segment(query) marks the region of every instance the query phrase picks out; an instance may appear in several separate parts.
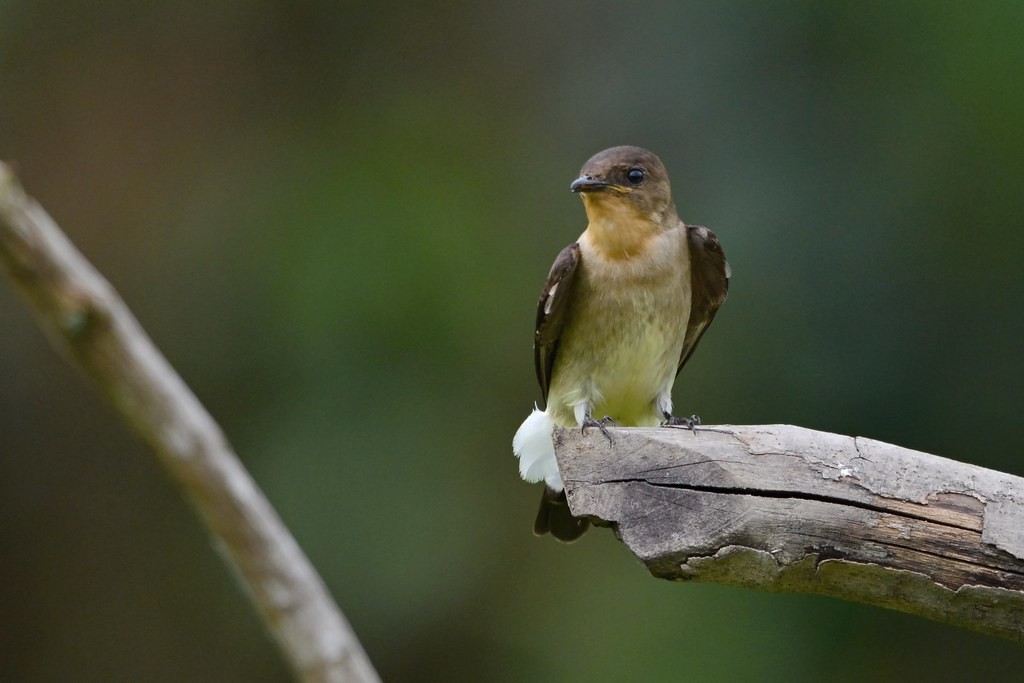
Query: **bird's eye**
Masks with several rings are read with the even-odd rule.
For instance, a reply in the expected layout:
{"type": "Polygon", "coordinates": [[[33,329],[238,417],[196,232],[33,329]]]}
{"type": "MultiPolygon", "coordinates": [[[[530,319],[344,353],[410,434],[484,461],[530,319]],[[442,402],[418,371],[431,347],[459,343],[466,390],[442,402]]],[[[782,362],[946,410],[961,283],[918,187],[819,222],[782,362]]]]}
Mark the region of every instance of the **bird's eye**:
{"type": "Polygon", "coordinates": [[[646,174],[642,168],[630,168],[626,174],[626,178],[629,183],[633,185],[639,185],[644,181],[646,174]]]}

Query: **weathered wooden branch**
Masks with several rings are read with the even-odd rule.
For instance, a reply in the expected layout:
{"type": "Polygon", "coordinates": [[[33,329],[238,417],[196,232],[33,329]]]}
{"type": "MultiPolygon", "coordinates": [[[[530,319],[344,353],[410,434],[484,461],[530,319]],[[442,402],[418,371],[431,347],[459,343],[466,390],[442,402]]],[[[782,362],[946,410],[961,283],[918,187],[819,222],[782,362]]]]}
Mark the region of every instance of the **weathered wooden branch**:
{"type": "Polygon", "coordinates": [[[694,432],[678,428],[610,428],[611,442],[597,430],[556,430],[556,451],[572,512],[610,523],[618,537],[658,578],[724,583],[766,590],[815,593],[895,609],[1014,640],[1024,640],[1024,482],[1022,478],[864,438],[843,436],[784,425],[762,426],[705,426],[694,432]]]}
{"type": "Polygon", "coordinates": [[[151,447],[163,467],[198,509],[228,562],[236,568],[261,616],[302,681],[367,683],[380,681],[359,642],[308,559],[233,452],[217,424],[152,343],[111,286],[74,247],[46,212],[21,189],[9,168],[0,163],[0,267],[6,270],[56,347],[88,375],[119,413],[151,447]]]}

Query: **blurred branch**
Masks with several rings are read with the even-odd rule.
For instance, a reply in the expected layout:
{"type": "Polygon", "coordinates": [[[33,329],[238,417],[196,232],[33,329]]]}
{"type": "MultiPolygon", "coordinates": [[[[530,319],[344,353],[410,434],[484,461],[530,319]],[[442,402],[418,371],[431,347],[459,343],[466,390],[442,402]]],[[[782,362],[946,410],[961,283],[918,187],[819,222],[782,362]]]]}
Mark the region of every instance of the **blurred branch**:
{"type": "Polygon", "coordinates": [[[21,189],[9,167],[0,163],[0,260],[55,346],[87,374],[118,411],[151,447],[163,466],[198,509],[229,563],[236,568],[266,624],[302,681],[379,681],[378,677],[356,637],[303,552],[237,458],[216,423],[151,342],[113,288],[74,247],[46,212],[21,189]]]}
{"type": "Polygon", "coordinates": [[[788,425],[702,427],[695,433],[677,428],[611,429],[612,443],[597,431],[556,430],[556,450],[572,513],[602,519],[656,577],[730,584],[766,590],[815,593],[899,610],[1018,641],[1024,640],[1024,482],[1022,478],[859,437],[847,437],[788,425]]]}

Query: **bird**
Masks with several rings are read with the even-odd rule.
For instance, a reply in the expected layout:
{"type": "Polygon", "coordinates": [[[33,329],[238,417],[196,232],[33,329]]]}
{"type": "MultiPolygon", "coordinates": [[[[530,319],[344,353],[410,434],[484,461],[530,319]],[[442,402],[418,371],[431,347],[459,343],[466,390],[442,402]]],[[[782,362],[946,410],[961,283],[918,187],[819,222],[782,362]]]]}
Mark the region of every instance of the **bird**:
{"type": "Polygon", "coordinates": [[[538,301],[534,339],[535,370],[545,408],[535,407],[514,435],[513,448],[523,480],[546,484],[533,529],[538,537],[549,532],[559,541],[573,542],[589,528],[589,520],[571,515],[551,441],[554,427],[598,428],[608,437],[606,425],[647,427],[670,424],[696,428],[699,417],[673,417],[672,389],[678,373],[691,356],[727,295],[731,271],[718,237],[706,227],[685,224],[678,216],[665,166],[656,154],[639,147],[618,145],[595,154],[582,167],[569,189],[581,197],[589,223],[576,241],[563,249],[554,261],[538,301]]]}

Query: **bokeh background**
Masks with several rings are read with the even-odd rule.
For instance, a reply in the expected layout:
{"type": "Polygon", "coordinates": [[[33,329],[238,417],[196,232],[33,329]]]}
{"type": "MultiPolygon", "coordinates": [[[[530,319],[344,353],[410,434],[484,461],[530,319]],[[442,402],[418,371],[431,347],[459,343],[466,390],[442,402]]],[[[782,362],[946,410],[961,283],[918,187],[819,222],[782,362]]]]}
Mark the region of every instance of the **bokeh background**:
{"type": "MultiPolygon", "coordinates": [[[[554,255],[584,228],[583,208],[567,187],[584,160],[607,145],[638,144],[659,152],[670,171],[682,217],[718,231],[734,269],[730,299],[675,388],[679,413],[699,412],[707,422],[786,423],[879,439],[1018,474],[1024,373],[1024,124],[1024,10],[1018,2],[547,3],[366,3],[254,0],[179,3],[11,0],[0,3],[0,159],[16,162],[24,183],[122,294],[150,334],[223,426],[254,476],[322,573],[386,681],[775,681],[1020,680],[1024,648],[912,617],[824,598],[654,581],[606,530],[566,547],[529,533],[539,490],[519,481],[509,440],[537,396],[530,340],[536,297],[554,255]]],[[[0,674],[4,681],[287,681],[289,673],[191,511],[139,443],[49,347],[11,288],[0,285],[0,674]]]]}

